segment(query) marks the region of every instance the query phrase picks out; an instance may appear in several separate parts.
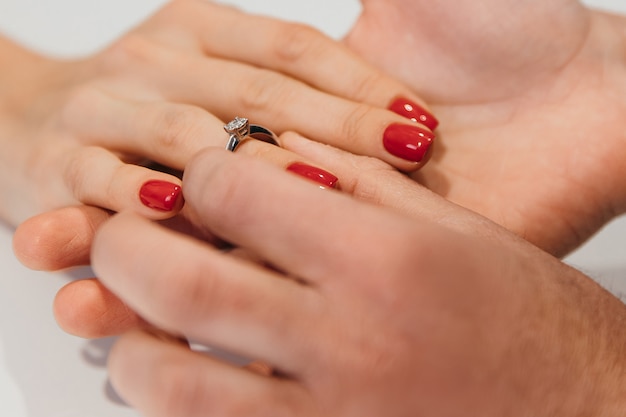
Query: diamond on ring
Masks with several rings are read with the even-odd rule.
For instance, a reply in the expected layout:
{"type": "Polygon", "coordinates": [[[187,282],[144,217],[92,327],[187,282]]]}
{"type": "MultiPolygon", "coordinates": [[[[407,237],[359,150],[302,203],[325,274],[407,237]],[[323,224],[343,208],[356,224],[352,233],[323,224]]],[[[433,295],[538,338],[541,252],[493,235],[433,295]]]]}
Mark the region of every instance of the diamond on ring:
{"type": "Polygon", "coordinates": [[[241,137],[246,136],[249,132],[249,122],[247,118],[236,117],[224,126],[225,131],[230,134],[234,134],[241,137]]]}
{"type": "Polygon", "coordinates": [[[239,144],[244,140],[249,137],[275,145],[279,146],[276,136],[273,132],[259,125],[251,125],[247,118],[236,117],[224,126],[224,129],[230,136],[225,149],[234,152],[239,144]]]}

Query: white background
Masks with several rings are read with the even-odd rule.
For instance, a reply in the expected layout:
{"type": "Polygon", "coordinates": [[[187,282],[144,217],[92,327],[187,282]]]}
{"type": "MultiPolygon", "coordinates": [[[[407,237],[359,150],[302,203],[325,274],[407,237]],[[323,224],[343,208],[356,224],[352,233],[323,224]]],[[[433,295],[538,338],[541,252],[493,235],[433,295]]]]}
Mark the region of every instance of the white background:
{"type": "MultiPolygon", "coordinates": [[[[51,305],[56,290],[71,279],[89,276],[88,269],[56,274],[27,271],[13,257],[11,246],[12,230],[0,223],[0,417],[128,417],[138,415],[122,403],[108,385],[105,366],[112,339],[88,341],[69,336],[60,331],[52,318],[51,305]]],[[[105,45],[164,3],[164,0],[112,0],[106,1],[84,0],[0,0],[0,31],[35,49],[62,56],[71,56],[87,54],[105,45]]],[[[228,2],[249,10],[313,24],[334,37],[343,35],[360,10],[357,0],[238,0],[228,2]]],[[[626,220],[620,219],[609,226],[587,245],[569,258],[569,262],[581,268],[615,293],[626,292],[626,260],[624,248],[626,241],[626,220]]],[[[619,0],[595,0],[588,3],[610,9],[626,11],[626,2],[619,0]]]]}

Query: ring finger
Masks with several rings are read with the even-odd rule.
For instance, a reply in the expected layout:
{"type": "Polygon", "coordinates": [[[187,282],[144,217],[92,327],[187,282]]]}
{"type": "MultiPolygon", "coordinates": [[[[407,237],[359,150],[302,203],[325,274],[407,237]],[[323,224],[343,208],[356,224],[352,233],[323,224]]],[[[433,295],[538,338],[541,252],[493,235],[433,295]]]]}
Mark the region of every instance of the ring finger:
{"type": "MultiPolygon", "coordinates": [[[[205,110],[195,106],[164,101],[138,102],[114,97],[99,90],[91,89],[82,93],[68,108],[66,125],[72,133],[88,144],[110,149],[126,154],[143,156],[169,167],[179,170],[184,170],[185,166],[192,156],[202,149],[208,147],[224,148],[228,140],[228,135],[224,130],[222,121],[205,110]]],[[[337,177],[294,153],[258,140],[245,140],[237,148],[237,152],[260,157],[289,171],[317,182],[321,187],[334,188],[337,184],[337,177]]]]}
{"type": "Polygon", "coordinates": [[[79,147],[65,155],[62,172],[62,180],[76,200],[84,204],[100,207],[115,211],[132,210],[150,219],[162,219],[172,216],[182,208],[183,202],[181,181],[174,176],[135,165],[125,163],[117,156],[108,150],[100,147],[93,146],[79,147]]]}

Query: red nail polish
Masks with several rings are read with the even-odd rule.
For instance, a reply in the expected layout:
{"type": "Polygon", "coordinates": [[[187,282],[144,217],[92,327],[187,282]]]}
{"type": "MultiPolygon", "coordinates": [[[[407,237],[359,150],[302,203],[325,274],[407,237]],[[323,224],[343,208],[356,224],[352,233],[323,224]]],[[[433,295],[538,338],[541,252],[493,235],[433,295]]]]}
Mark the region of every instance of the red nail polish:
{"type": "Polygon", "coordinates": [[[426,162],[430,154],[429,151],[434,141],[435,135],[430,131],[422,128],[416,125],[393,124],[388,126],[384,133],[383,142],[385,149],[390,153],[400,158],[415,162],[426,162]]]}
{"type": "Polygon", "coordinates": [[[430,129],[435,130],[439,124],[439,122],[432,114],[416,103],[404,98],[398,98],[390,104],[389,109],[390,110],[402,116],[424,125],[430,129]]]}
{"type": "Polygon", "coordinates": [[[288,166],[287,170],[301,176],[309,179],[316,182],[326,188],[334,188],[337,186],[338,178],[332,174],[326,171],[319,168],[315,167],[299,162],[295,162],[288,166]]]}
{"type": "Polygon", "coordinates": [[[149,208],[161,211],[172,211],[175,207],[181,195],[181,186],[169,182],[157,180],[154,180],[144,183],[139,192],[139,196],[142,203],[149,208]]]}

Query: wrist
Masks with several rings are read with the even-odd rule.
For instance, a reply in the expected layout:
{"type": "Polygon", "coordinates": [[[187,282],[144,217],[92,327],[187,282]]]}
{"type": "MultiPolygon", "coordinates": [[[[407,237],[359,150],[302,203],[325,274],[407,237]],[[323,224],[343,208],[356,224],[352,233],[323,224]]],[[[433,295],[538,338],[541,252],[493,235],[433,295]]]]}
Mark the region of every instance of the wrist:
{"type": "Polygon", "coordinates": [[[575,380],[575,386],[563,402],[577,405],[576,409],[570,410],[572,415],[591,415],[600,417],[622,415],[626,409],[626,334],[623,330],[626,326],[626,306],[618,299],[602,288],[589,278],[576,273],[577,276],[564,277],[566,281],[560,283],[561,291],[564,296],[563,303],[569,305],[573,314],[569,317],[562,317],[561,328],[567,327],[567,321],[572,320],[572,331],[563,339],[569,346],[570,354],[562,352],[563,363],[567,363],[567,357],[569,356],[572,371],[566,379],[575,380]]]}

